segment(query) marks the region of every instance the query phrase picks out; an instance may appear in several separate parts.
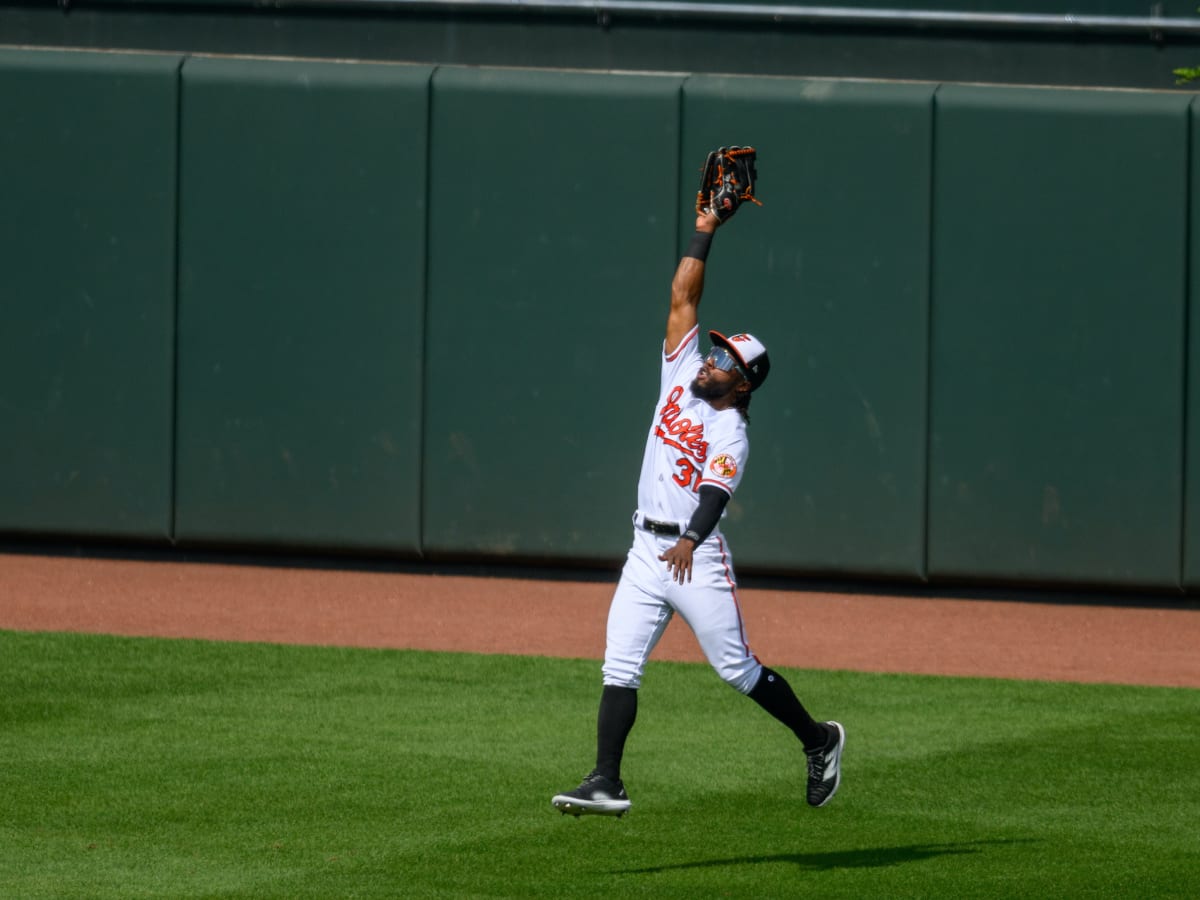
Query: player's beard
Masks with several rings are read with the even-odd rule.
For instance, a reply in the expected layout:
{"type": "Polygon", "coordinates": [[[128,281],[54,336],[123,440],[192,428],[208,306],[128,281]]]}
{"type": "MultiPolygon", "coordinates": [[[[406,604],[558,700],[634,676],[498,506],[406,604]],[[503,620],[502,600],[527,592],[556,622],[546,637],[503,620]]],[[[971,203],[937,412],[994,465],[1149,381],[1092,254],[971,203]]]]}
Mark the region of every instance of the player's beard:
{"type": "Polygon", "coordinates": [[[702,385],[698,377],[691,382],[690,390],[693,396],[704,401],[709,402],[721,398],[725,393],[727,388],[718,384],[711,380],[702,385]]]}

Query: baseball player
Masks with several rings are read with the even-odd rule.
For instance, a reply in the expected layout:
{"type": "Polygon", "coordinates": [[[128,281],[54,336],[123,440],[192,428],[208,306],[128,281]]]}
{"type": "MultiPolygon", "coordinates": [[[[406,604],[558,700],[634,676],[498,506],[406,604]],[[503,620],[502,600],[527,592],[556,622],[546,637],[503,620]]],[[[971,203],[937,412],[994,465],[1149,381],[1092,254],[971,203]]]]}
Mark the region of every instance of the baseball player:
{"type": "Polygon", "coordinates": [[[807,803],[823,807],[839,789],[845,732],[839,722],[815,722],[781,675],[760,663],[748,646],[740,610],[730,551],[719,525],[727,503],[743,477],[748,456],[747,422],[752,393],[764,383],[770,364],[765,345],[753,335],[709,333],[713,347],[702,356],[697,311],[703,289],[706,261],[715,232],[745,198],[753,200],[754,150],[747,148],[713,176],[711,154],[698,201],[694,235],[674,274],[662,356],[660,388],[648,434],[638,486],[633,542],[613,597],[608,616],[602,692],[598,711],[596,765],[577,788],[554,796],[551,803],[565,814],[623,815],[632,806],[620,776],[625,744],[636,718],[638,691],[648,658],[674,615],[678,613],[693,631],[710,664],[727,683],[749,697],[794,732],[807,754],[807,803]],[[705,189],[721,178],[736,191],[705,189]]]}

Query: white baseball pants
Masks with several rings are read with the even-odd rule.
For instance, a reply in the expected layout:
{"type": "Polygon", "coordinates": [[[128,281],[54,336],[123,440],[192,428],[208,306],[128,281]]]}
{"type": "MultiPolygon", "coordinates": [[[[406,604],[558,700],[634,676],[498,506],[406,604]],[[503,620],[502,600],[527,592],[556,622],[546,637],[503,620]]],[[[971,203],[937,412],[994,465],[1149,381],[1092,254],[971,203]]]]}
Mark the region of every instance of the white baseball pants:
{"type": "Polygon", "coordinates": [[[666,563],[657,557],[675,544],[678,538],[656,535],[635,527],[634,540],[611,603],[608,618],[603,684],[638,689],[649,657],[676,611],[694,633],[708,661],[721,678],[741,693],[748,694],[757,683],[763,667],[750,650],[746,640],[730,556],[723,537],[717,531],[694,550],[692,580],[681,585],[672,580],[666,563]]]}

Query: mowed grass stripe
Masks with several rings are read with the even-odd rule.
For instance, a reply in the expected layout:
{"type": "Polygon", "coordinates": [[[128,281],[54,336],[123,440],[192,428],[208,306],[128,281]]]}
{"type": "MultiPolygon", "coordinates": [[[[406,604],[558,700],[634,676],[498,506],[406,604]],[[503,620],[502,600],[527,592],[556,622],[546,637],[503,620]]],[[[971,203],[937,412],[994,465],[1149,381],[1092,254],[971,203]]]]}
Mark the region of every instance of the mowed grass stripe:
{"type": "Polygon", "coordinates": [[[552,793],[573,786],[591,767],[600,669],[595,661],[0,632],[0,897],[526,897],[530,896],[779,897],[1200,896],[1200,692],[1194,690],[785,670],[813,714],[840,719],[849,731],[843,789],[826,809],[810,810],[803,801],[803,758],[792,735],[700,664],[656,663],[648,671],[624,772],[634,807],[624,820],[564,818],[548,805],[552,793]]]}

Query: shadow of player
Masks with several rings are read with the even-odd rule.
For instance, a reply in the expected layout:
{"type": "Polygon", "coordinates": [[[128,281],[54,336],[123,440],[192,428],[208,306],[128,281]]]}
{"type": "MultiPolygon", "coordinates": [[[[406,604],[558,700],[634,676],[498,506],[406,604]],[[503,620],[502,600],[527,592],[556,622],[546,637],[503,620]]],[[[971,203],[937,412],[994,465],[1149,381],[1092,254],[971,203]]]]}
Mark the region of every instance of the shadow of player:
{"type": "Polygon", "coordinates": [[[808,870],[824,870],[890,867],[945,856],[979,853],[986,845],[1010,845],[1030,842],[1021,840],[998,840],[907,845],[903,846],[868,848],[828,852],[774,854],[674,863],[658,866],[616,871],[623,874],[650,874],[676,870],[728,867],[769,863],[790,863],[808,870]]]}

